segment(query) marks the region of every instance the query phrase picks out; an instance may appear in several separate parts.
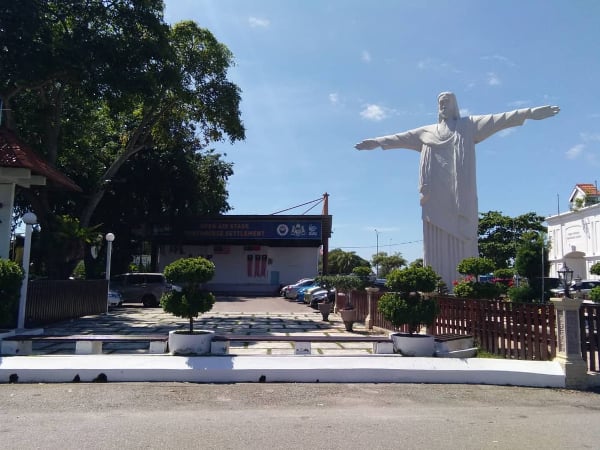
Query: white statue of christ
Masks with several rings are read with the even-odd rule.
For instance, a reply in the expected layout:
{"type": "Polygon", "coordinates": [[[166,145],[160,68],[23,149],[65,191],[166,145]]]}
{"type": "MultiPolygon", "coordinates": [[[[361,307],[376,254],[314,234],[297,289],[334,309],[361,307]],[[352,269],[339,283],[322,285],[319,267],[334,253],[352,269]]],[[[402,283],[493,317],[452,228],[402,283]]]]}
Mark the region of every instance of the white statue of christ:
{"type": "Polygon", "coordinates": [[[475,145],[499,131],[511,127],[522,125],[526,119],[540,120],[556,115],[560,109],[556,106],[545,106],[515,110],[503,113],[461,117],[455,95],[449,91],[438,95],[438,123],[391,135],[363,140],[354,147],[359,150],[370,150],[380,147],[385,150],[399,148],[410,149],[420,152],[419,192],[422,211],[424,251],[423,258],[424,264],[432,267],[452,291],[452,282],[458,278],[457,266],[465,257],[478,257],[478,203],[476,187],[476,170],[475,145]]]}

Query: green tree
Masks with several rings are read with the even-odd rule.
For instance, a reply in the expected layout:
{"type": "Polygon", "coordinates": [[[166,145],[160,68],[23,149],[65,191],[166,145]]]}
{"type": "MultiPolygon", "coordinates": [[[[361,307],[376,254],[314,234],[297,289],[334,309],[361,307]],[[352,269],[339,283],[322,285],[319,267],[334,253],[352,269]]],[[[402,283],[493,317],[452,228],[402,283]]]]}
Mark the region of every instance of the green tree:
{"type": "Polygon", "coordinates": [[[457,266],[457,270],[460,274],[467,275],[472,275],[478,281],[480,276],[492,272],[494,269],[494,261],[490,259],[482,257],[472,257],[463,259],[457,266]]]}
{"type": "MultiPolygon", "coordinates": [[[[20,193],[17,206],[22,210],[32,208],[37,214],[44,236],[40,241],[47,243],[56,227],[53,217],[59,214],[78,218],[82,229],[128,219],[115,217],[123,212],[99,206],[108,192],[114,206],[130,195],[114,187],[129,180],[125,165],[143,153],[155,156],[180,151],[180,170],[202,171],[206,159],[208,172],[199,175],[178,198],[178,212],[192,210],[181,207],[183,197],[204,199],[198,209],[208,214],[227,210],[225,184],[231,166],[212,178],[209,172],[224,165],[205,149],[210,143],[227,139],[232,142],[245,137],[239,109],[240,89],[227,79],[227,71],[234,61],[231,52],[208,31],[191,22],[183,22],[170,27],[163,19],[164,5],[161,0],[91,0],[84,3],[79,0],[24,1],[3,3],[0,16],[3,44],[0,60],[4,75],[0,81],[0,99],[3,104],[3,123],[20,134],[22,138],[49,161],[75,180],[83,189],[83,196],[46,189],[30,189],[20,193]]],[[[145,191],[136,208],[161,209],[165,217],[174,218],[170,202],[155,198],[156,193],[145,191]]],[[[173,179],[166,176],[170,168],[164,167],[161,187],[166,191],[173,179]]],[[[139,171],[147,163],[151,164],[151,158],[132,161],[139,171]]],[[[40,257],[47,260],[50,250],[42,248],[40,257]]],[[[140,223],[129,221],[129,228],[138,227],[140,223]]],[[[47,271],[55,265],[46,262],[47,271]]],[[[72,271],[63,269],[62,277],[72,271]]],[[[142,185],[150,190],[150,182],[142,185]]]]}
{"type": "Polygon", "coordinates": [[[600,262],[597,262],[590,267],[590,273],[596,275],[600,275],[600,262]]]}
{"type": "Polygon", "coordinates": [[[515,217],[504,216],[499,211],[489,211],[480,214],[478,229],[479,237],[479,250],[480,256],[490,259],[494,262],[494,266],[499,269],[511,267],[516,257],[518,247],[524,233],[532,231],[544,234],[547,230],[543,223],[546,218],[531,212],[515,217]]]}
{"type": "MultiPolygon", "coordinates": [[[[530,280],[530,285],[535,280],[539,280],[548,274],[549,266],[545,264],[548,259],[548,249],[545,247],[543,238],[539,233],[533,232],[526,232],[521,238],[520,244],[517,250],[515,265],[516,270],[518,274],[530,280]],[[542,261],[545,263],[542,268],[542,261]]],[[[535,291],[540,291],[535,284],[535,291]]]]}
{"type": "Polygon", "coordinates": [[[372,256],[371,262],[372,266],[378,267],[378,278],[385,278],[392,270],[400,268],[407,265],[406,261],[399,252],[389,255],[385,252],[380,252],[372,256]]]}
{"type": "Polygon", "coordinates": [[[331,250],[328,255],[329,274],[348,274],[352,273],[353,269],[357,267],[370,267],[370,263],[356,254],[355,252],[346,252],[340,249],[331,250]]]}

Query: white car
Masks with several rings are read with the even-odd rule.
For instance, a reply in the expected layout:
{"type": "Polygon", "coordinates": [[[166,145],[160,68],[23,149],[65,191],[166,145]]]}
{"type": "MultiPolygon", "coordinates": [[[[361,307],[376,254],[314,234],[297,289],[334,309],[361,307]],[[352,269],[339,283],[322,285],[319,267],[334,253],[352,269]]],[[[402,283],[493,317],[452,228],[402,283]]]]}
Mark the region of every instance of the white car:
{"type": "Polygon", "coordinates": [[[108,295],[107,299],[109,308],[110,307],[115,306],[121,306],[123,302],[121,294],[119,292],[109,289],[108,291],[108,295]]]}
{"type": "MultiPolygon", "coordinates": [[[[600,286],[600,280],[575,280],[571,282],[569,289],[570,296],[577,296],[583,299],[588,299],[591,289],[600,286]]],[[[552,295],[560,296],[564,294],[564,287],[558,287],[560,288],[551,289],[552,295]]]]}

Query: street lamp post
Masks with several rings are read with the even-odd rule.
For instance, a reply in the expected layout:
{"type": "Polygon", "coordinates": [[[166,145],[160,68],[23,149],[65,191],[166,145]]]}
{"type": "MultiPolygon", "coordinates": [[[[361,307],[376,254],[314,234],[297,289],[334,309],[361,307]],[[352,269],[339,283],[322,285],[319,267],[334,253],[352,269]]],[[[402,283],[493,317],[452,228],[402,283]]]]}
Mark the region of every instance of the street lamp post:
{"type": "MultiPolygon", "coordinates": [[[[377,229],[375,229],[376,237],[376,257],[377,259],[379,254],[379,233],[377,229]]],[[[376,267],[376,278],[379,278],[378,269],[378,259],[377,260],[376,267]]]]}
{"type": "Polygon", "coordinates": [[[23,216],[22,220],[26,224],[25,233],[23,257],[23,267],[24,275],[21,287],[20,300],[18,314],[18,329],[25,329],[25,324],[26,302],[28,283],[30,259],[31,241],[33,229],[33,225],[37,223],[37,218],[35,214],[30,211],[23,216]]]}
{"type": "MultiPolygon", "coordinates": [[[[112,233],[107,233],[105,236],[107,243],[106,267],[106,274],[107,286],[110,290],[110,282],[111,266],[112,248],[112,244],[116,236],[112,233]]],[[[108,312],[108,299],[107,301],[107,314],[108,312]]]]}
{"type": "Polygon", "coordinates": [[[560,277],[562,278],[564,286],[564,297],[566,298],[570,298],[569,293],[569,286],[571,282],[573,275],[573,270],[568,267],[566,263],[564,263],[561,269],[557,271],[560,277]]]}

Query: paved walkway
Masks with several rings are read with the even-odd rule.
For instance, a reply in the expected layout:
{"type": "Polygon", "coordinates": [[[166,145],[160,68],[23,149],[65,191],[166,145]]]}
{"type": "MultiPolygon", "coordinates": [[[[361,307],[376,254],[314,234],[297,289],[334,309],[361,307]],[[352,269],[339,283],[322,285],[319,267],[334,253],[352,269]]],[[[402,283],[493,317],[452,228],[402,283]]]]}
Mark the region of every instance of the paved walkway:
{"type": "MultiPolygon", "coordinates": [[[[366,330],[362,324],[355,324],[353,333],[347,332],[338,314],[330,314],[329,321],[323,321],[320,312],[307,306],[276,297],[251,298],[247,297],[228,297],[219,299],[211,311],[202,315],[194,320],[194,329],[203,329],[212,330],[218,333],[231,333],[243,335],[268,334],[275,335],[287,335],[291,334],[306,335],[314,334],[336,336],[336,335],[385,334],[366,330]]],[[[108,314],[89,316],[45,326],[44,333],[51,334],[146,334],[152,333],[165,334],[174,329],[183,329],[189,327],[189,321],[164,312],[161,308],[144,308],[136,304],[129,304],[122,307],[111,309],[108,314]]],[[[255,343],[231,343],[230,354],[241,355],[294,355],[294,344],[289,342],[257,342],[255,343]]],[[[312,354],[329,356],[342,355],[367,355],[372,353],[372,343],[312,343],[312,354]]],[[[34,342],[33,347],[33,354],[74,354],[74,343],[48,343],[34,342]]],[[[147,352],[148,343],[106,343],[103,347],[104,353],[121,354],[147,352]]]]}

